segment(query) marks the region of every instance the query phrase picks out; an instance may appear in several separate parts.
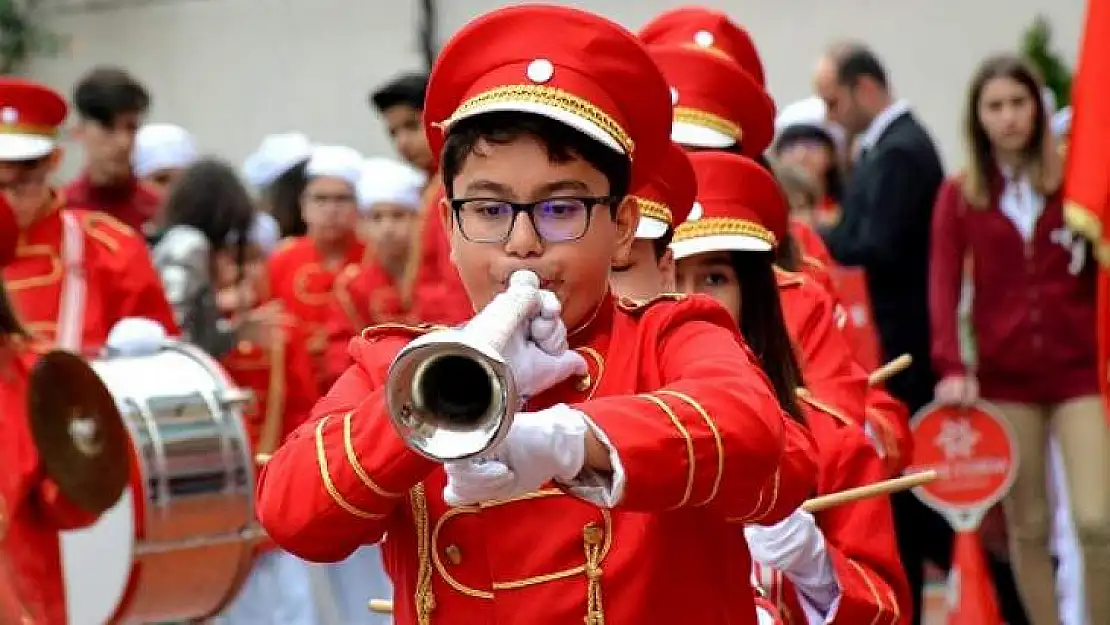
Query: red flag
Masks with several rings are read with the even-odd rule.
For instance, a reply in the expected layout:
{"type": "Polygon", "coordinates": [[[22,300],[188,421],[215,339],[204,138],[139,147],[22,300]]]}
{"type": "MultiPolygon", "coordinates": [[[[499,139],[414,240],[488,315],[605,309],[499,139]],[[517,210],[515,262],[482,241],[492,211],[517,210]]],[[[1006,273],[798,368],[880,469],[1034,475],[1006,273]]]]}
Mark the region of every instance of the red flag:
{"type": "Polygon", "coordinates": [[[1088,0],[1087,13],[1077,72],[1072,94],[1073,110],[1071,136],[1068,145],[1068,160],[1065,191],[1065,216],[1070,227],[1083,234],[1091,241],[1099,263],[1097,329],[1099,352],[1099,376],[1104,398],[1110,403],[1110,382],[1107,378],[1110,359],[1110,222],[1110,124],[1105,123],[1110,116],[1110,0],[1088,0]]]}
{"type": "Polygon", "coordinates": [[[1002,618],[990,572],[987,566],[982,544],[978,532],[973,530],[956,532],[952,564],[948,579],[949,604],[946,625],[1002,625],[1002,618]]]}

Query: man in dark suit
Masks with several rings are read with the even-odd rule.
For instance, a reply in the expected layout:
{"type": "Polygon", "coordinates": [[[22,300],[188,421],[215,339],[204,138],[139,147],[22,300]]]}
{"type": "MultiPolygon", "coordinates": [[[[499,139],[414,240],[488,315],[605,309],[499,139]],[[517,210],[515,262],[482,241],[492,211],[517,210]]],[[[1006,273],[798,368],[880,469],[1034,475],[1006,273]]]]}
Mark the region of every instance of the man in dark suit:
{"type": "MultiPolygon", "coordinates": [[[[836,225],[821,232],[832,255],[840,264],[864,268],[885,361],[908,352],[914,359],[908,370],[893,377],[887,387],[914,412],[932,400],[936,379],[931,366],[927,290],[930,230],[934,201],[945,174],[935,144],[904,101],[893,100],[886,71],[874,53],[861,43],[841,43],[830,48],[819,62],[815,75],[816,92],[827,104],[829,120],[842,126],[854,142],[851,171],[842,200],[842,217],[836,225]]],[[[926,559],[948,569],[953,535],[946,521],[919,502],[910,492],[894,495],[893,500],[900,551],[914,597],[914,624],[921,623],[921,597],[926,559]]],[[[1025,621],[1007,568],[993,565],[1007,620],[1013,624],[1025,621]]]]}
{"type": "Polygon", "coordinates": [[[894,101],[890,93],[886,73],[877,57],[862,45],[840,44],[821,60],[816,77],[817,94],[827,103],[830,121],[840,124],[857,142],[852,171],[842,201],[842,218],[835,226],[823,233],[831,254],[842,265],[859,266],[866,270],[869,292],[886,361],[905,353],[912,355],[915,362],[908,370],[892,378],[887,387],[913,411],[931,401],[936,381],[931,369],[927,293],[929,237],[933,204],[944,173],[936,147],[904,101],[894,101]]]}

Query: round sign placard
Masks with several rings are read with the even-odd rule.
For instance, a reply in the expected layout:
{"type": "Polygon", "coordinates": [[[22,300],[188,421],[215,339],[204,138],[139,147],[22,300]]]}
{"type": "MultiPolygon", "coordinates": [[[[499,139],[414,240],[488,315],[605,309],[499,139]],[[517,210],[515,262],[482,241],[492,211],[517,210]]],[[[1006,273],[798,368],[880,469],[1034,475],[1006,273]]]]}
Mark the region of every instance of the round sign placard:
{"type": "Polygon", "coordinates": [[[914,442],[914,458],[907,472],[936,470],[937,480],[914,489],[915,495],[924,503],[944,516],[955,526],[977,525],[983,514],[1007,494],[1016,476],[1018,459],[1016,443],[1010,427],[989,403],[979,402],[971,406],[959,406],[931,404],[921,409],[913,418],[911,425],[914,442]]]}

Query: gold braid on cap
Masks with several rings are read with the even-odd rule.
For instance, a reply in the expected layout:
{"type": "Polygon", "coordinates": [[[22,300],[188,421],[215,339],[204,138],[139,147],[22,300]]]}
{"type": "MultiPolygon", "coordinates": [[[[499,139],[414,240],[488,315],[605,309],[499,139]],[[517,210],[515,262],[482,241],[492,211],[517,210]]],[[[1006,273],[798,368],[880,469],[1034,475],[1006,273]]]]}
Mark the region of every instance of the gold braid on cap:
{"type": "Polygon", "coordinates": [[[673,115],[673,121],[677,123],[685,123],[716,131],[738,142],[742,139],[742,130],[739,125],[718,115],[693,108],[679,106],[674,108],[673,115]]]}
{"type": "Polygon", "coordinates": [[[528,84],[501,86],[479,94],[463,102],[448,119],[440,124],[445,130],[461,118],[492,105],[507,103],[523,103],[543,105],[552,107],[589,121],[600,128],[620,145],[629,156],[633,154],[634,142],[631,137],[616,121],[600,108],[587,100],[562,89],[543,85],[528,84]]]}
{"type": "Polygon", "coordinates": [[[49,126],[16,123],[10,124],[0,123],[0,134],[17,134],[38,136],[49,139],[56,139],[58,132],[57,128],[49,126]]]}
{"type": "Polygon", "coordinates": [[[715,46],[705,46],[695,43],[684,43],[681,47],[692,49],[711,54],[718,57],[731,62],[736,62],[736,59],[720,48],[715,46]]]}
{"type": "Polygon", "coordinates": [[[734,218],[705,218],[697,220],[684,222],[676,230],[672,242],[676,242],[711,236],[726,236],[735,235],[752,237],[766,242],[772,246],[777,246],[776,238],[773,233],[760,224],[752,221],[734,218]]]}
{"type": "Polygon", "coordinates": [[[632,196],[639,208],[641,217],[646,217],[660,221],[672,226],[673,220],[672,212],[666,204],[652,200],[637,196],[632,196]]]}

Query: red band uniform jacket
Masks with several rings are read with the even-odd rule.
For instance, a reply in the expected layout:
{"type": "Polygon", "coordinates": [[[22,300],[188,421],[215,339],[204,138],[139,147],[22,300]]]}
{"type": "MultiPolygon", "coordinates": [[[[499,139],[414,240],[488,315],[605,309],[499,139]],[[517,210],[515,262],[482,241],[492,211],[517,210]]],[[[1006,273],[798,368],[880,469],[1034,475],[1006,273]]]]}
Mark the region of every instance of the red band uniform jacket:
{"type": "Polygon", "coordinates": [[[60,328],[71,324],[64,318],[69,314],[78,315],[79,336],[73,340],[82,351],[91,352],[101,348],[114,324],[125,317],[144,317],[160,323],[170,336],[179,334],[172,309],[166,298],[161,281],[152,264],[145,242],[134,230],[110,216],[99,212],[61,208],[63,201],[59,196],[51,210],[20,232],[15,258],[2,271],[9,295],[25,326],[38,339],[52,344],[69,342],[59,335],[60,328]]]}
{"type": "Polygon", "coordinates": [[[412,452],[397,435],[387,415],[382,389],[389,363],[400,348],[418,333],[407,327],[385,326],[368,330],[350,346],[356,362],[314,410],[314,420],[297,431],[261,471],[258,502],[263,527],[279,545],[304,559],[338,561],[361,545],[384,540],[384,560],[395,587],[395,620],[400,624],[573,623],[675,624],[756,623],[749,582],[751,563],[739,524],[778,521],[794,510],[813,489],[816,471],[810,434],[786,418],[749,351],[737,349],[735,323],[715,302],[699,297],[639,304],[605,299],[591,319],[570,334],[571,345],[588,361],[589,375],[567,381],[534,398],[526,409],[534,410],[565,401],[589,416],[617,451],[626,481],[622,498],[614,509],[600,508],[552,487],[508,501],[461,508],[450,508],[441,497],[447,479],[441,467],[412,452]]]}
{"type": "MultiPolygon", "coordinates": [[[[836,609],[829,622],[838,625],[876,624],[897,625],[908,622],[911,614],[909,588],[897,547],[889,497],[873,497],[839,505],[815,513],[815,519],[826,540],[826,546],[841,593],[836,609]]],[[[877,482],[886,477],[886,469],[858,424],[803,395],[800,402],[817,445],[819,469],[817,495],[824,495],[877,482]]],[[[807,622],[794,585],[780,571],[763,569],[757,565],[757,578],[762,582],[767,598],[775,604],[784,622],[801,625],[807,622]]]]}

